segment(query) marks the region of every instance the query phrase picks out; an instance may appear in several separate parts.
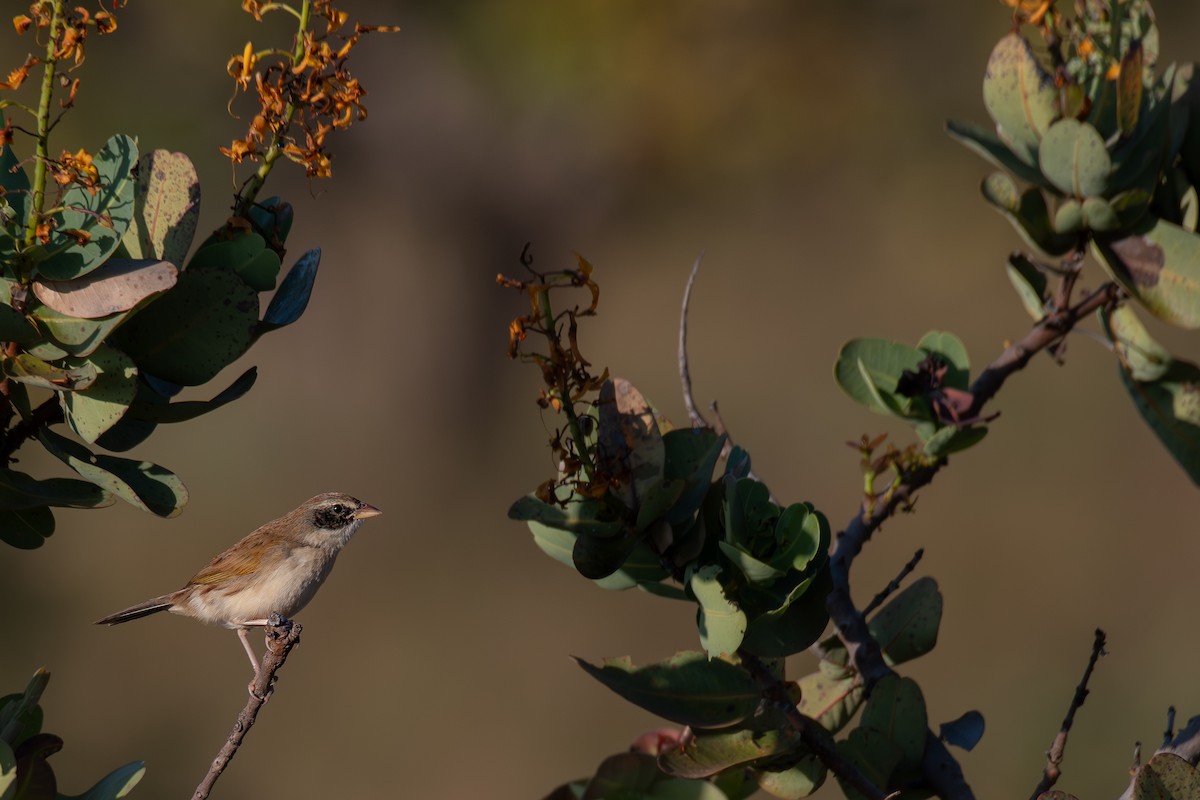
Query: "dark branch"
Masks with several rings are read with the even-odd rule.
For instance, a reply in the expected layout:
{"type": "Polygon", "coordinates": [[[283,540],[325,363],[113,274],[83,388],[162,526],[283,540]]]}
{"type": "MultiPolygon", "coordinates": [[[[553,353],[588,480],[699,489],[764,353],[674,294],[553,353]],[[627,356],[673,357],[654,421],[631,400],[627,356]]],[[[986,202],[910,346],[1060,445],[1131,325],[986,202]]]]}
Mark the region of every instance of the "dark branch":
{"type": "MultiPolygon", "coordinates": [[[[855,607],[850,592],[849,573],[854,560],[874,533],[899,509],[910,507],[918,490],[927,486],[946,463],[945,459],[904,472],[897,483],[876,497],[866,499],[861,509],[837,536],[830,562],[833,587],[827,601],[831,619],[850,656],[853,664],[862,676],[868,695],[878,680],[895,673],[884,661],[880,647],[870,633],[864,614],[855,607]]],[[[1036,354],[1061,341],[1080,321],[1102,307],[1111,306],[1120,300],[1121,291],[1115,283],[1109,282],[1085,296],[1073,306],[1059,306],[1031,329],[1025,337],[1007,347],[971,384],[972,403],[962,416],[966,418],[980,417],[983,407],[995,396],[1009,376],[1024,368],[1036,354]]],[[[973,794],[962,777],[961,769],[942,743],[931,732],[922,767],[926,784],[943,798],[974,798],[973,794]]]]}
{"type": "Polygon", "coordinates": [[[893,593],[898,590],[903,581],[915,568],[923,557],[924,549],[920,547],[894,578],[872,600],[862,611],[864,617],[868,616],[881,605],[893,593]]]}
{"type": "Polygon", "coordinates": [[[292,648],[299,643],[301,626],[274,613],[269,621],[273,624],[266,627],[266,651],[263,656],[256,679],[252,684],[245,707],[239,714],[225,743],[218,753],[206,775],[194,791],[193,800],[206,800],[214,784],[236,754],[248,731],[253,725],[260,710],[273,691],[276,673],[283,665],[292,648]]]}
{"type": "Polygon", "coordinates": [[[28,420],[21,420],[4,434],[3,442],[0,446],[0,468],[7,467],[11,460],[14,453],[30,438],[36,436],[41,429],[50,425],[64,421],[63,412],[56,393],[34,409],[28,420]]]}
{"type": "Polygon", "coordinates": [[[784,714],[789,724],[805,744],[829,770],[870,800],[884,800],[891,796],[875,785],[855,764],[844,757],[833,745],[831,737],[816,721],[802,714],[789,694],[787,688],[766,666],[759,657],[739,649],[739,657],[761,689],[764,699],[784,714]]]}
{"type": "Polygon", "coordinates": [[[1084,703],[1089,692],[1087,685],[1098,660],[1104,653],[1106,638],[1102,630],[1096,628],[1091,655],[1082,678],[1076,689],[1064,719],[1047,755],[1047,761],[1042,778],[1030,797],[1035,800],[1043,793],[1050,790],[1061,776],[1061,766],[1069,733],[1073,725],[1075,713],[1084,703]]]}

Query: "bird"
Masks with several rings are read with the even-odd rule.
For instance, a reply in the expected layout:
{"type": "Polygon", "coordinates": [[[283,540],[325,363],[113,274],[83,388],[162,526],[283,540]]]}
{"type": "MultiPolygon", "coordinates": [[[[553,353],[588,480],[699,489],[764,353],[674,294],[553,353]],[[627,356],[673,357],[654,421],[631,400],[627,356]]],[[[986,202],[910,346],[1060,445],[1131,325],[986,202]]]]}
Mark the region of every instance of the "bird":
{"type": "Polygon", "coordinates": [[[260,666],[247,637],[248,628],[267,625],[272,612],[290,619],[309,603],[332,569],[338,554],[366,519],[383,513],[379,509],[346,494],[332,492],[316,495],[283,516],[264,524],[214,558],[180,589],[137,604],[95,621],[97,625],[116,625],[165,611],[236,630],[258,679],[260,666]]]}

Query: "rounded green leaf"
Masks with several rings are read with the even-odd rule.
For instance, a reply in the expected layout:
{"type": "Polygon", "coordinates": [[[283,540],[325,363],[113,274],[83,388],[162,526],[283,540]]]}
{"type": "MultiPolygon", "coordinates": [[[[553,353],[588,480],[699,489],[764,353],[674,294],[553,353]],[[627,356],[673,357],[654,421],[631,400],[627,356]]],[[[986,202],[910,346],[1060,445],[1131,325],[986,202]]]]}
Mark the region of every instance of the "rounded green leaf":
{"type": "Polygon", "coordinates": [[[835,366],[835,377],[841,389],[853,399],[878,413],[906,416],[912,406],[911,398],[896,395],[895,390],[903,372],[916,370],[926,353],[911,346],[879,339],[854,339],[843,346],[835,366]]]}
{"type": "Polygon", "coordinates": [[[731,731],[700,732],[685,740],[681,747],[669,750],[658,757],[658,765],[667,774],[683,778],[697,779],[710,777],[732,767],[765,759],[789,755],[802,747],[799,735],[783,720],[775,720],[778,724],[769,728],[761,725],[731,731]]]}
{"type": "Polygon", "coordinates": [[[60,359],[67,355],[82,357],[90,355],[107,339],[108,335],[127,319],[131,312],[120,312],[101,319],[83,319],[62,314],[40,303],[32,311],[32,315],[45,332],[48,339],[29,349],[30,353],[47,360],[60,359]]]}
{"type": "Polygon", "coordinates": [[[763,770],[757,773],[758,786],[765,792],[781,800],[800,800],[811,795],[822,786],[827,775],[827,769],[816,755],[804,755],[794,766],[781,771],[763,770]]]}
{"type": "Polygon", "coordinates": [[[249,285],[257,291],[262,292],[273,290],[281,264],[278,254],[267,248],[265,239],[257,233],[242,232],[227,240],[210,240],[197,251],[188,266],[188,270],[213,269],[233,270],[249,285]]]}
{"type": "Polygon", "coordinates": [[[37,330],[24,315],[12,308],[6,301],[0,304],[0,341],[24,344],[36,341],[39,335],[37,330]]]}
{"type": "Polygon", "coordinates": [[[137,313],[116,332],[114,344],[132,357],[142,371],[184,386],[203,384],[246,352],[253,341],[259,313],[258,293],[233,272],[219,269],[185,270],[174,288],[137,313]]]}
{"type": "Polygon", "coordinates": [[[951,120],[946,123],[947,134],[980,155],[995,166],[1008,171],[1024,182],[1040,186],[1045,184],[1045,180],[1035,165],[1035,161],[1026,162],[1020,158],[1002,141],[994,133],[972,124],[951,120]]]}
{"type": "Polygon", "coordinates": [[[1114,207],[1106,200],[1100,197],[1088,197],[1082,204],[1082,213],[1084,224],[1088,229],[1098,232],[1105,232],[1117,229],[1120,225],[1120,220],[1114,207]]]}
{"type": "Polygon", "coordinates": [[[896,595],[870,620],[869,625],[872,634],[882,649],[885,662],[891,667],[929,652],[936,643],[944,601],[932,577],[922,577],[896,595]]]}
{"type": "Polygon", "coordinates": [[[1135,231],[1121,238],[1095,237],[1093,244],[1101,262],[1112,276],[1153,315],[1173,325],[1191,329],[1200,327],[1200,235],[1162,219],[1146,218],[1135,231]]]}
{"type": "Polygon", "coordinates": [[[12,380],[30,385],[62,392],[83,390],[92,384],[97,376],[95,368],[88,364],[81,364],[73,368],[61,368],[48,363],[28,353],[21,353],[13,357],[0,359],[0,366],[4,375],[12,380]]]}
{"type": "Polygon", "coordinates": [[[1029,43],[1017,33],[1010,33],[999,41],[991,53],[983,82],[983,101],[997,128],[997,133],[1019,159],[1030,165],[1037,164],[1038,144],[1057,115],[1057,94],[1052,77],[1039,64],[1029,43]]]}
{"type": "Polygon", "coordinates": [[[41,546],[46,538],[53,534],[55,527],[54,517],[50,509],[43,506],[20,509],[0,509],[0,541],[19,549],[34,549],[41,546]]]}
{"type": "Polygon", "coordinates": [[[1102,308],[1099,313],[1102,325],[1119,358],[1122,367],[1134,381],[1141,382],[1155,381],[1162,377],[1172,365],[1173,359],[1169,352],[1151,336],[1131,308],[1127,305],[1122,305],[1111,311],[1102,308]]]}
{"type": "Polygon", "coordinates": [[[702,645],[709,656],[714,657],[735,653],[741,645],[747,626],[746,614],[727,596],[726,591],[720,580],[722,569],[715,565],[709,565],[699,569],[690,576],[689,585],[700,607],[697,612],[697,624],[702,645]]]}
{"type": "Polygon", "coordinates": [[[1025,255],[1015,253],[1009,256],[1006,268],[1009,278],[1025,309],[1035,321],[1039,321],[1046,315],[1047,288],[1047,278],[1025,255]]]}
{"type": "Polygon", "coordinates": [[[742,667],[720,659],[711,659],[703,653],[685,650],[666,661],[636,668],[629,658],[609,659],[596,666],[577,658],[576,662],[589,674],[626,700],[656,715],[679,724],[699,729],[714,729],[734,725],[748,718],[759,706],[761,694],[752,676],[742,667]]]}
{"type": "Polygon", "coordinates": [[[88,443],[95,442],[98,437],[118,422],[128,410],[137,393],[137,369],[132,359],[114,348],[104,345],[96,349],[88,358],[80,360],[70,359],[63,364],[69,368],[81,368],[89,364],[97,373],[97,379],[84,390],[61,394],[60,399],[68,422],[73,430],[88,443]]]}
{"type": "Polygon", "coordinates": [[[997,172],[984,180],[981,188],[985,198],[1008,218],[1010,222],[1028,244],[1046,254],[1056,256],[1067,252],[1075,245],[1075,237],[1057,233],[1053,227],[1044,195],[1039,188],[1031,187],[1016,196],[1016,187],[1008,177],[997,172]]]}
{"type": "Polygon", "coordinates": [[[1056,234],[1074,234],[1080,232],[1085,226],[1082,205],[1076,200],[1072,198],[1060,203],[1055,213],[1053,221],[1053,228],[1056,234]]]}
{"type": "Polygon", "coordinates": [[[134,213],[134,192],[132,171],[137,158],[137,146],[133,139],[122,133],[110,138],[92,160],[99,177],[99,189],[94,193],[74,184],[63,196],[62,203],[64,210],[53,216],[56,224],[46,249],[47,258],[36,265],[37,277],[53,280],[67,280],[79,277],[101,266],[121,242],[134,213]],[[65,231],[82,231],[89,240],[84,244],[76,243],[65,231]]]}
{"type": "Polygon", "coordinates": [[[186,154],[157,149],[142,156],[138,163],[138,177],[135,189],[135,209],[134,218],[123,239],[126,249],[133,258],[162,259],[178,266],[183,265],[197,227],[200,202],[200,184],[194,167],[186,154]]]}
{"type": "Polygon", "coordinates": [[[1043,137],[1039,151],[1039,163],[1041,170],[1054,186],[1064,194],[1080,199],[1103,195],[1112,164],[1103,139],[1095,128],[1072,118],[1060,120],[1051,125],[1043,137]]]}
{"type": "Polygon", "coordinates": [[[928,723],[924,699],[918,684],[911,678],[889,675],[876,684],[863,712],[861,726],[879,731],[898,746],[902,756],[897,768],[902,771],[909,771],[919,766],[925,749],[928,723]]]}

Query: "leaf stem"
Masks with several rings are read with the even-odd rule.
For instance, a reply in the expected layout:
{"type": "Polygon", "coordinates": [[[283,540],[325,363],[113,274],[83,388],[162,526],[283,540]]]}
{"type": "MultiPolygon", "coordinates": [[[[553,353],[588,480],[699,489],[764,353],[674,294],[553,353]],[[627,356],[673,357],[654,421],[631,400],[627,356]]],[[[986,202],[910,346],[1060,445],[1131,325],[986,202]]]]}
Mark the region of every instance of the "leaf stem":
{"type": "MultiPolygon", "coordinates": [[[[560,396],[561,406],[566,417],[569,431],[580,461],[580,467],[588,481],[593,480],[593,472],[590,452],[577,415],[574,409],[573,402],[565,375],[560,377],[557,389],[560,396]]],[[[542,321],[551,349],[562,349],[559,341],[556,322],[549,299],[549,290],[537,292],[537,302],[542,321]]]]}
{"type": "MultiPolygon", "coordinates": [[[[294,103],[289,102],[285,109],[281,126],[277,129],[259,167],[247,180],[239,191],[235,203],[234,212],[235,216],[245,216],[248,210],[252,206],[265,183],[275,163],[283,154],[283,146],[297,109],[294,103]]],[[[291,56],[292,67],[298,66],[303,60],[305,52],[305,35],[308,31],[311,14],[311,0],[303,0],[300,11],[283,4],[270,4],[297,16],[298,21],[297,32],[291,56]]]]}
{"type": "MultiPolygon", "coordinates": [[[[53,86],[57,63],[57,46],[64,24],[63,16],[64,0],[52,0],[52,16],[47,39],[38,109],[36,114],[37,128],[35,139],[34,177],[32,185],[32,204],[26,224],[24,244],[28,249],[36,243],[38,226],[42,216],[46,186],[51,103],[53,95],[53,86]]],[[[20,278],[25,281],[29,276],[23,273],[20,278]]]]}

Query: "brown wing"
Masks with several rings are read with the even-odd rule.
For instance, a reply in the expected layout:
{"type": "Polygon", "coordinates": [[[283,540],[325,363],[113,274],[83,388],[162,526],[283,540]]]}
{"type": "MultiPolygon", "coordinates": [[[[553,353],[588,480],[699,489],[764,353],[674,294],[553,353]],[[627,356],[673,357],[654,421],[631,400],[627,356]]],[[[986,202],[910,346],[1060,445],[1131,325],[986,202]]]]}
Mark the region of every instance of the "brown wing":
{"type": "Polygon", "coordinates": [[[255,573],[259,569],[263,559],[267,554],[264,550],[263,537],[256,531],[217,556],[204,568],[190,579],[189,585],[210,585],[222,583],[230,579],[255,573]]]}

